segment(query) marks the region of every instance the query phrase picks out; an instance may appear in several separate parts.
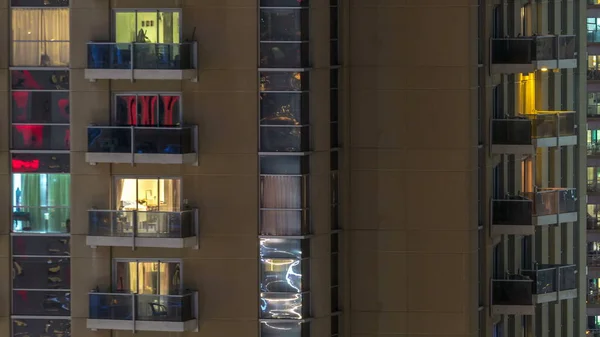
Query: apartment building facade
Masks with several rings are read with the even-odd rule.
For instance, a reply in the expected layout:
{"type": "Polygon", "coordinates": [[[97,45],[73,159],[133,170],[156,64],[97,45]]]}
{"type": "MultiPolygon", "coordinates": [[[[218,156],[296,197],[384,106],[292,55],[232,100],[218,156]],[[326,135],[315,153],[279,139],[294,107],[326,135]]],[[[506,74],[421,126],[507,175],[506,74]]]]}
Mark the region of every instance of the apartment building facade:
{"type": "Polygon", "coordinates": [[[0,69],[6,85],[0,88],[5,114],[0,114],[0,187],[0,206],[9,211],[0,215],[0,332],[1,336],[57,337],[160,336],[237,336],[287,337],[396,334],[410,336],[583,336],[592,332],[581,289],[586,289],[585,209],[584,160],[586,85],[583,71],[587,4],[579,1],[517,1],[229,0],[8,0],[0,3],[5,20],[0,31],[0,69]]]}

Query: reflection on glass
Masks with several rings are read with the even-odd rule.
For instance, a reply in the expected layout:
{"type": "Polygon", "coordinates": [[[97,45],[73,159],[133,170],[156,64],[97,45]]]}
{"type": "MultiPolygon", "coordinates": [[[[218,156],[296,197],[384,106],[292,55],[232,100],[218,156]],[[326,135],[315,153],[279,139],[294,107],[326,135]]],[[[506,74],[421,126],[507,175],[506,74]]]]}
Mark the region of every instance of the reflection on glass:
{"type": "Polygon", "coordinates": [[[14,231],[49,232],[69,232],[70,228],[69,212],[70,200],[70,175],[66,174],[35,174],[12,174],[12,193],[13,211],[12,218],[14,231]]]}
{"type": "Polygon", "coordinates": [[[41,92],[19,91],[14,91],[11,93],[12,99],[12,123],[69,123],[70,114],[69,103],[69,92],[41,92]]]}
{"type": "Polygon", "coordinates": [[[136,294],[108,293],[89,293],[89,318],[93,319],[108,320],[133,320],[134,316],[136,321],[160,321],[183,322],[191,320],[195,318],[193,293],[188,293],[180,295],[158,295],[136,294]]]}
{"type": "Polygon", "coordinates": [[[307,239],[302,240],[298,239],[267,238],[260,238],[260,254],[261,258],[293,258],[298,259],[309,256],[309,243],[307,239]]]}
{"type": "Polygon", "coordinates": [[[12,313],[14,315],[43,316],[70,316],[70,292],[67,290],[50,290],[46,291],[28,290],[13,290],[12,313]]]}
{"type": "Polygon", "coordinates": [[[48,337],[71,337],[71,321],[68,319],[48,319],[20,318],[12,320],[12,337],[19,337],[28,336],[35,337],[39,336],[48,337]]]}
{"type": "Polygon", "coordinates": [[[266,125],[261,125],[260,130],[260,152],[305,152],[310,150],[309,130],[309,126],[303,126],[284,124],[293,122],[292,120],[286,119],[282,119],[275,122],[281,122],[281,124],[286,126],[266,125]]]}
{"type": "Polygon", "coordinates": [[[288,292],[297,293],[308,289],[308,285],[302,281],[307,278],[308,264],[308,260],[304,260],[285,258],[261,258],[261,282],[260,286],[262,291],[269,292],[288,292]]]}
{"type": "Polygon", "coordinates": [[[194,132],[192,127],[129,127],[121,126],[107,127],[109,126],[99,127],[92,126],[88,128],[88,152],[99,153],[127,153],[150,154],[182,154],[193,153],[195,149],[193,142],[193,136],[194,132]]]}
{"type": "Polygon", "coordinates": [[[104,210],[93,210],[89,212],[89,228],[88,235],[93,236],[101,236],[130,237],[134,235],[137,237],[172,238],[183,238],[190,237],[195,235],[194,211],[172,212],[119,211],[104,210]]]}
{"type": "Polygon", "coordinates": [[[70,146],[70,129],[68,124],[56,125],[24,124],[12,125],[12,149],[17,150],[69,150],[70,146]]]}
{"type": "Polygon", "coordinates": [[[297,68],[308,67],[309,58],[308,47],[308,43],[277,43],[261,42],[260,47],[260,66],[264,68],[297,68]]]}
{"type": "Polygon", "coordinates": [[[308,84],[309,78],[308,73],[304,72],[264,72],[260,72],[260,91],[305,91],[309,89],[308,84]]]}
{"type": "Polygon", "coordinates": [[[55,258],[27,257],[15,257],[13,260],[13,289],[70,289],[70,262],[69,258],[55,258]]]}
{"type": "Polygon", "coordinates": [[[181,103],[180,96],[176,95],[115,95],[115,114],[113,118],[113,125],[120,125],[158,126],[173,126],[182,124],[180,107],[181,103]]]}
{"type": "Polygon", "coordinates": [[[309,169],[309,156],[278,156],[264,155],[260,157],[260,173],[270,175],[300,175],[307,174],[309,169]]]}
{"type": "Polygon", "coordinates": [[[69,90],[69,70],[11,70],[11,88],[14,90],[69,90]]]}
{"type": "Polygon", "coordinates": [[[308,120],[309,98],[307,93],[262,93],[260,96],[260,121],[261,125],[303,125],[308,124],[308,120]]]}
{"type": "Polygon", "coordinates": [[[303,319],[309,315],[310,302],[309,304],[310,295],[307,293],[270,293],[261,293],[260,298],[261,319],[303,319]]]}
{"type": "Polygon", "coordinates": [[[70,237],[66,236],[47,236],[25,235],[12,235],[12,248],[13,256],[24,255],[34,256],[38,255],[43,256],[70,256],[70,237]]]}
{"type": "Polygon", "coordinates": [[[169,69],[173,70],[194,69],[194,63],[192,57],[194,53],[193,47],[194,43],[164,43],[160,44],[152,43],[125,43],[103,42],[88,43],[88,62],[87,67],[90,69],[169,69]]]}
{"type": "Polygon", "coordinates": [[[272,9],[264,8],[260,10],[260,41],[304,41],[308,40],[308,13],[307,9],[272,9]]]}
{"type": "Polygon", "coordinates": [[[310,334],[310,327],[309,323],[296,323],[288,321],[284,321],[280,322],[261,322],[260,333],[261,337],[308,337],[310,334]]]}

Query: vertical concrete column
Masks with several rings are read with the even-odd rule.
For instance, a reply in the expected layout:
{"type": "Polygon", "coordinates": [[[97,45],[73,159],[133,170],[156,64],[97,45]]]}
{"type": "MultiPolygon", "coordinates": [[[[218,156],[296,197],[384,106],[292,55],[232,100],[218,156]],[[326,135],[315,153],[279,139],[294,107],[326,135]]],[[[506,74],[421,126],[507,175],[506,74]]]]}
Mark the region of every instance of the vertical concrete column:
{"type": "Polygon", "coordinates": [[[72,325],[71,332],[73,335],[110,337],[110,331],[91,332],[86,327],[86,319],[88,315],[88,292],[96,287],[107,290],[110,285],[110,251],[108,247],[91,248],[86,245],[86,237],[88,230],[88,210],[94,208],[109,209],[110,187],[110,169],[108,164],[90,165],[85,162],[85,153],[87,149],[87,126],[92,123],[109,123],[110,109],[109,81],[100,81],[92,83],[84,79],[84,70],[87,64],[87,41],[108,41],[110,36],[110,12],[108,0],[70,0],[70,33],[71,37],[70,48],[70,71],[71,151],[71,268],[73,272],[71,282],[71,309],[72,325]]]}
{"type": "Polygon", "coordinates": [[[11,277],[12,263],[10,257],[10,243],[12,199],[12,190],[10,176],[10,170],[11,156],[9,151],[10,141],[10,125],[11,121],[10,98],[9,86],[10,82],[10,73],[8,69],[10,60],[9,45],[10,38],[9,1],[5,0],[0,2],[0,38],[0,50],[4,50],[0,55],[0,184],[3,188],[0,189],[0,209],[4,210],[0,215],[0,275],[5,276],[0,279],[0,336],[9,336],[11,323],[10,321],[11,277]]]}

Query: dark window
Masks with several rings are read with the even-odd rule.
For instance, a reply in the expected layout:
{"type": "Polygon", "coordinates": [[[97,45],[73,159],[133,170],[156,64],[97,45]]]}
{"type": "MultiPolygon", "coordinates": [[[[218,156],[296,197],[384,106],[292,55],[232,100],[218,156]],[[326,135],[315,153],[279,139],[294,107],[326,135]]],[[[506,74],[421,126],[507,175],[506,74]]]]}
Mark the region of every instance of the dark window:
{"type": "Polygon", "coordinates": [[[70,289],[70,262],[69,258],[56,258],[34,257],[15,257],[13,260],[13,289],[70,289]]]}
{"type": "Polygon", "coordinates": [[[309,46],[308,42],[289,43],[267,42],[260,42],[260,67],[269,68],[294,68],[309,67],[309,46]]]}
{"type": "Polygon", "coordinates": [[[69,90],[69,72],[65,70],[11,70],[11,88],[14,90],[69,90]]]}
{"type": "Polygon", "coordinates": [[[115,95],[115,112],[113,118],[113,125],[129,125],[152,126],[167,126],[182,125],[181,114],[181,97],[178,95],[115,95]]]}
{"type": "Polygon", "coordinates": [[[304,41],[308,40],[308,26],[309,22],[307,9],[260,9],[260,41],[304,41]]]}
{"type": "Polygon", "coordinates": [[[338,25],[338,7],[336,6],[331,6],[330,9],[330,38],[333,39],[338,39],[339,26],[338,25]]]}
{"type": "Polygon", "coordinates": [[[11,6],[14,7],[69,7],[69,0],[11,0],[11,6]]]}
{"type": "Polygon", "coordinates": [[[70,147],[70,129],[68,125],[51,125],[29,124],[12,125],[12,149],[17,150],[68,150],[70,147]]]}
{"type": "Polygon", "coordinates": [[[70,170],[70,154],[44,154],[38,153],[34,154],[26,153],[17,153],[12,154],[11,167],[13,173],[68,173],[70,170]]]}
{"type": "Polygon", "coordinates": [[[330,64],[333,65],[338,65],[339,63],[339,43],[337,39],[330,41],[330,64]]]}
{"type": "Polygon", "coordinates": [[[262,93],[260,96],[260,125],[279,125],[283,124],[296,125],[305,125],[309,123],[309,99],[307,93],[262,93]]]}
{"type": "Polygon", "coordinates": [[[305,7],[309,5],[309,0],[260,0],[260,7],[305,7]]]}
{"type": "Polygon", "coordinates": [[[12,297],[13,307],[12,314],[15,315],[46,316],[70,316],[70,291],[53,291],[13,290],[13,299],[12,297]]]}
{"type": "Polygon", "coordinates": [[[12,251],[14,256],[21,255],[26,255],[33,256],[37,255],[44,256],[70,256],[70,238],[67,236],[42,236],[20,235],[14,235],[12,238],[12,251]]]}
{"type": "Polygon", "coordinates": [[[305,91],[309,90],[309,78],[308,73],[302,72],[260,72],[260,91],[305,91]]]}
{"type": "Polygon", "coordinates": [[[54,319],[50,320],[42,319],[13,319],[12,324],[12,337],[22,337],[26,336],[35,337],[41,336],[46,337],[71,337],[71,322],[67,319],[54,319]]]}
{"type": "Polygon", "coordinates": [[[57,92],[46,91],[48,92],[12,91],[12,103],[11,107],[12,113],[12,123],[69,123],[70,118],[69,101],[69,92],[57,92]]]}
{"type": "Polygon", "coordinates": [[[339,155],[338,151],[331,151],[330,154],[330,170],[333,171],[334,171],[338,170],[339,166],[339,155]]]}
{"type": "Polygon", "coordinates": [[[332,337],[340,335],[339,334],[339,315],[334,315],[332,316],[331,317],[331,335],[332,337]]]}
{"type": "Polygon", "coordinates": [[[331,312],[336,312],[340,311],[339,300],[339,287],[337,286],[333,286],[335,287],[331,287],[331,312]]]}
{"type": "Polygon", "coordinates": [[[302,175],[308,173],[309,169],[309,156],[260,156],[260,174],[271,174],[294,175],[302,175]]]}
{"type": "Polygon", "coordinates": [[[334,286],[338,286],[339,284],[339,266],[338,255],[336,252],[335,254],[331,254],[331,262],[330,266],[331,278],[331,285],[334,286]]]}
{"type": "Polygon", "coordinates": [[[335,233],[333,234],[331,234],[331,239],[330,237],[331,243],[330,242],[331,247],[331,253],[338,253],[339,251],[339,235],[335,233]]]}

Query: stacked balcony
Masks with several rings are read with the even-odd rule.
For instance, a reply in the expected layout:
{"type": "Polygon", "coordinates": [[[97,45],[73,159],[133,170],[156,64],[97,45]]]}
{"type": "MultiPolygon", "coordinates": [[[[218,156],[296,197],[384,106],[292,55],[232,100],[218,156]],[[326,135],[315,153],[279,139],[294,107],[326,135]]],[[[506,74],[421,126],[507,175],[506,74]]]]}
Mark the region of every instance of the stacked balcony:
{"type": "Polygon", "coordinates": [[[538,265],[536,270],[523,270],[519,275],[510,275],[505,279],[493,279],[491,284],[492,294],[492,314],[497,315],[534,315],[535,311],[536,305],[541,304],[576,298],[577,294],[578,272],[575,265],[538,265]]]}
{"type": "Polygon", "coordinates": [[[194,291],[187,291],[180,294],[171,294],[167,295],[157,294],[144,294],[113,292],[89,292],[89,317],[87,321],[87,328],[94,331],[107,329],[114,330],[144,331],[175,332],[198,331],[198,293],[194,291]]]}
{"type": "Polygon", "coordinates": [[[491,58],[492,64],[491,69],[492,73],[514,74],[515,73],[530,73],[537,70],[560,69],[577,68],[576,40],[574,35],[561,35],[553,36],[536,36],[509,38],[493,38],[491,42],[491,58]]]}
{"type": "Polygon", "coordinates": [[[191,80],[196,81],[198,76],[197,65],[197,42],[173,43],[127,43],[105,42],[89,42],[87,46],[88,62],[84,74],[85,78],[91,81],[95,81],[100,79],[119,80],[191,80]]]}
{"type": "Polygon", "coordinates": [[[173,248],[198,248],[198,235],[199,231],[198,220],[198,209],[168,212],[164,211],[132,211],[110,210],[89,210],[89,224],[88,235],[86,239],[87,245],[94,248],[100,246],[132,247],[173,248]]]}
{"type": "Polygon", "coordinates": [[[577,144],[577,127],[574,111],[537,111],[536,114],[521,115],[507,119],[492,119],[491,124],[491,153],[496,154],[514,154],[529,155],[534,154],[536,148],[566,146],[577,144]]]}
{"type": "Polygon", "coordinates": [[[198,158],[197,154],[198,132],[197,126],[89,126],[88,131],[88,148],[85,161],[91,164],[102,163],[158,164],[197,164],[198,158]]]}
{"type": "Polygon", "coordinates": [[[588,290],[586,295],[587,313],[588,316],[600,316],[600,290],[596,288],[597,289],[590,289],[588,290]]]}
{"type": "Polygon", "coordinates": [[[493,199],[491,206],[492,228],[492,235],[533,235],[537,226],[557,225],[561,223],[577,221],[578,217],[577,208],[577,196],[576,189],[562,188],[554,189],[541,189],[536,192],[524,192],[519,195],[512,196],[508,196],[503,199],[493,199]]]}

